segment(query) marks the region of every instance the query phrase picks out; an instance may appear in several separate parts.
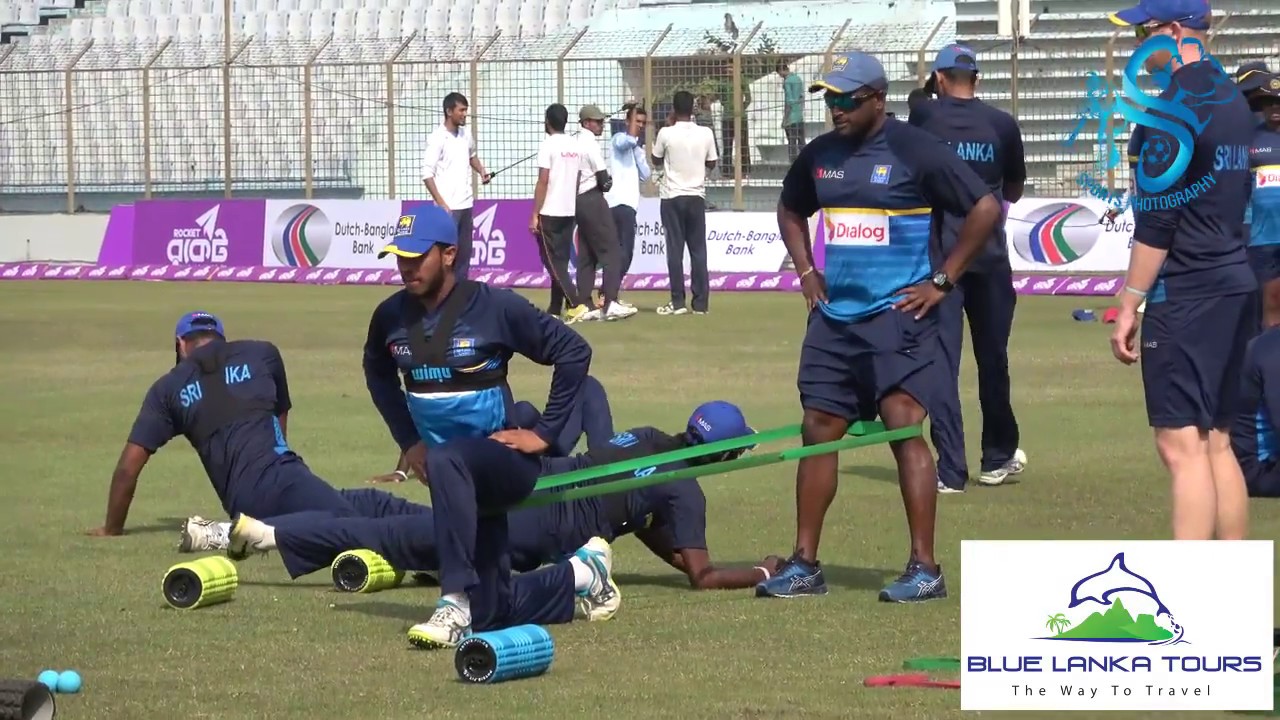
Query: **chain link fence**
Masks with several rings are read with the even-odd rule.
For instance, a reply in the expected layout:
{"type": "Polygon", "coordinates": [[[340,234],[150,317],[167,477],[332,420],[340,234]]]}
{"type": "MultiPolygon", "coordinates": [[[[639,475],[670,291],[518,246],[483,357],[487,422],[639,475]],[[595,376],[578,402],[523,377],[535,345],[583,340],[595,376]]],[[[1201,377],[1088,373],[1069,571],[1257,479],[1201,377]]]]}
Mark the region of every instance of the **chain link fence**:
{"type": "MultiPolygon", "coordinates": [[[[830,128],[822,101],[786,90],[785,74],[797,75],[804,89],[828,69],[835,54],[856,49],[877,54],[890,78],[889,110],[906,117],[906,95],[924,81],[936,50],[957,39],[955,18],[911,25],[865,23],[848,19],[827,25],[793,26],[761,24],[732,32],[668,27],[658,32],[569,30],[534,39],[503,37],[464,39],[426,36],[349,42],[236,39],[229,45],[169,40],[123,44],[55,39],[0,48],[0,210],[25,197],[63,198],[68,212],[85,208],[88,197],[127,199],[195,195],[299,197],[426,198],[420,159],[426,137],[442,118],[442,98],[452,91],[468,97],[479,156],[495,179],[477,190],[477,198],[527,198],[533,190],[544,109],[554,101],[569,107],[572,125],[580,105],[596,105],[616,121],[605,133],[621,130],[624,103],[639,102],[648,109],[647,147],[668,114],[673,93],[686,89],[696,97],[696,121],[712,128],[721,157],[707,184],[711,203],[736,209],[773,207],[783,175],[802,143],[830,128]]],[[[1129,134],[1117,117],[1089,117],[1082,110],[1086,76],[1093,72],[1115,84],[1133,47],[1130,39],[1093,30],[1036,33],[1017,41],[973,42],[983,65],[980,96],[1016,115],[1023,129],[1032,188],[1038,195],[1074,195],[1081,166],[1095,164],[1099,137],[1123,144],[1129,134]]],[[[1219,21],[1212,49],[1226,66],[1280,55],[1247,20],[1236,24],[1219,21]]],[[[1121,165],[1109,181],[1122,190],[1127,172],[1121,165]]]]}

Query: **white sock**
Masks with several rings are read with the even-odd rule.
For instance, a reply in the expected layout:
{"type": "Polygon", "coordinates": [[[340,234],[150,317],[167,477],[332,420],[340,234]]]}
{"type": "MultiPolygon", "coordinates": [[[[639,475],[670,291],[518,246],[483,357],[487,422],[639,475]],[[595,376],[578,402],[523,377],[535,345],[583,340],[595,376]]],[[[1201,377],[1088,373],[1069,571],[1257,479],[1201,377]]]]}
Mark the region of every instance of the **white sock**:
{"type": "Polygon", "coordinates": [[[589,589],[595,580],[595,573],[587,564],[578,557],[575,556],[570,558],[569,562],[574,572],[575,591],[585,591],[589,589]]]}
{"type": "Polygon", "coordinates": [[[469,623],[470,619],[470,606],[469,597],[464,593],[449,593],[443,595],[441,599],[458,607],[466,617],[469,623]]]}

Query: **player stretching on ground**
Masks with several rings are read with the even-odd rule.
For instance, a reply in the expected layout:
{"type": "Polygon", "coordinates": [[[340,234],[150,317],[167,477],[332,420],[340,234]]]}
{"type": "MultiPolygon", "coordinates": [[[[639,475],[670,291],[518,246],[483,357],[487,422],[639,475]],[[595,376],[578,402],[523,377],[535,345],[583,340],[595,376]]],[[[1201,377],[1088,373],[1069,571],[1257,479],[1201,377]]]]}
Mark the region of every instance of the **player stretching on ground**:
{"type": "MultiPolygon", "coordinates": [[[[1001,205],[982,181],[945,143],[927,132],[885,116],[886,79],[880,62],[869,55],[856,52],[836,57],[833,70],[809,90],[823,90],[836,129],[809,142],[785,177],[778,210],[779,227],[811,310],[800,359],[798,386],[803,413],[803,444],[810,445],[839,440],[853,421],[879,416],[890,430],[920,424],[926,416],[924,407],[939,392],[952,392],[955,381],[941,352],[936,307],[984,245],[1001,216],[1001,205]],[[930,268],[931,213],[939,211],[965,218],[954,250],[939,268],[930,268]],[[807,219],[822,209],[828,226],[826,276],[814,267],[807,219]]],[[[905,573],[881,591],[880,600],[900,602],[929,600],[946,596],[945,581],[933,554],[938,481],[932,453],[922,437],[892,443],[912,541],[905,573]]],[[[827,589],[817,557],[823,520],[838,487],[836,453],[802,459],[797,470],[797,529],[795,551],[783,571],[756,587],[759,596],[788,597],[826,593],[827,589]]]]}
{"type": "Polygon", "coordinates": [[[1277,423],[1280,419],[1280,327],[1271,327],[1251,341],[1246,353],[1242,373],[1241,407],[1231,431],[1232,447],[1244,474],[1249,497],[1280,497],[1280,443],[1277,436],[1277,423]]]}
{"type": "MultiPolygon", "coordinates": [[[[697,479],[687,479],[601,496],[519,510],[510,514],[510,552],[512,569],[524,573],[563,558],[597,535],[609,542],[632,534],[663,561],[686,574],[693,589],[731,589],[752,587],[777,569],[780,559],[772,555],[753,568],[715,567],[706,542],[706,500],[697,479]]],[[[242,521],[237,533],[254,535],[249,544],[263,551],[278,549],[286,569],[294,579],[330,566],[340,553],[360,549],[373,550],[398,569],[433,571],[439,567],[431,508],[376,491],[364,491],[387,496],[381,507],[387,515],[361,518],[321,518],[308,514],[242,521]]],[[[543,477],[659,454],[695,445],[750,435],[751,431],[739,410],[729,403],[713,402],[697,408],[682,433],[671,436],[648,426],[620,432],[607,443],[572,458],[544,458],[542,465],[543,477]]],[[[732,459],[743,453],[743,449],[597,479],[594,484],[732,459]]]]}
{"type": "Polygon", "coordinates": [[[1171,475],[1173,539],[1241,539],[1247,535],[1248,509],[1246,485],[1227,432],[1239,413],[1240,373],[1246,345],[1258,331],[1257,283],[1248,263],[1242,224],[1250,193],[1249,143],[1256,123],[1246,101],[1218,63],[1204,52],[1212,11],[1205,0],[1149,0],[1111,16],[1114,23],[1133,26],[1147,49],[1170,45],[1147,57],[1147,72],[1173,71],[1160,98],[1167,103],[1186,103],[1184,112],[1196,114],[1199,130],[1184,126],[1179,136],[1195,139],[1188,149],[1173,133],[1139,125],[1139,157],[1134,242],[1111,345],[1117,359],[1128,365],[1139,361],[1137,306],[1147,301],[1141,328],[1141,366],[1147,413],[1160,458],[1171,475]],[[1189,164],[1180,169],[1172,164],[1190,150],[1189,164]],[[1165,148],[1167,159],[1150,148],[1165,148]],[[1161,178],[1174,176],[1166,188],[1161,178]]]}
{"type": "Polygon", "coordinates": [[[177,435],[184,435],[196,451],[228,516],[243,512],[270,515],[318,510],[338,517],[359,514],[344,496],[312,473],[303,460],[289,449],[286,438],[287,416],[291,406],[285,367],[277,347],[268,342],[247,340],[227,342],[222,322],[210,313],[194,312],[181,317],[175,331],[176,366],[150,387],[113,473],[104,525],[89,532],[92,536],[122,535],[139,476],[151,455],[177,435]]]}

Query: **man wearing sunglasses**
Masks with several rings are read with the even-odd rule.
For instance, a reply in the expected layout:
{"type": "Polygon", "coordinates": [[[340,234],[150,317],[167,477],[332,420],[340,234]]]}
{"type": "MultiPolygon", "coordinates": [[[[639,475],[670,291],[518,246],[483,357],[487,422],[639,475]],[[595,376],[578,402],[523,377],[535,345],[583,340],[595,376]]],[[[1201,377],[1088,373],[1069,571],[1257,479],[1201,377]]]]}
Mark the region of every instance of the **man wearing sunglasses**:
{"type": "MultiPolygon", "coordinates": [[[[979,396],[982,413],[981,468],[977,481],[986,485],[999,485],[1025,468],[1026,456],[1019,447],[1019,428],[1011,405],[1008,348],[1017,297],[1014,288],[1003,223],[989,237],[984,251],[939,308],[943,346],[950,371],[958,380],[963,343],[964,321],[967,317],[977,367],[979,396]]],[[[975,98],[979,70],[973,49],[952,44],[939,52],[925,90],[939,96],[912,109],[909,122],[943,139],[983,179],[990,191],[1010,204],[1021,200],[1027,172],[1021,131],[1012,116],[975,98]]],[[[937,400],[930,410],[930,433],[938,456],[938,492],[963,492],[968,475],[962,416],[957,380],[954,394],[937,400]]],[[[941,248],[945,254],[954,248],[964,217],[942,215],[941,248]]]]}
{"type": "MultiPolygon", "coordinates": [[[[879,416],[890,429],[917,425],[926,418],[925,408],[941,393],[954,393],[955,378],[949,373],[939,340],[937,304],[942,301],[986,243],[1002,215],[1001,204],[988,187],[942,140],[917,127],[886,117],[885,100],[888,83],[879,60],[858,51],[836,57],[832,71],[809,89],[823,92],[835,128],[806,145],[784,179],[778,210],[779,229],[800,279],[810,312],[799,364],[798,385],[803,413],[803,443],[808,446],[841,439],[852,422],[879,416]],[[936,247],[938,224],[933,219],[941,212],[965,218],[954,249],[941,263],[932,263],[931,248],[936,247]],[[823,210],[827,233],[825,272],[814,267],[807,219],[823,210]]],[[[933,554],[938,479],[931,450],[922,437],[893,442],[911,539],[911,553],[904,573],[880,593],[881,601],[912,602],[946,597],[945,581],[933,554]]],[[[757,586],[758,596],[789,597],[824,594],[827,588],[816,556],[824,517],[836,491],[838,457],[834,453],[800,460],[797,472],[797,533],[794,553],[780,573],[757,586]]]]}
{"type": "Polygon", "coordinates": [[[1137,307],[1147,301],[1141,329],[1141,364],[1147,412],[1158,453],[1171,475],[1173,501],[1172,526],[1174,539],[1238,539],[1246,537],[1248,518],[1246,485],[1227,433],[1239,410],[1241,369],[1247,344],[1258,330],[1257,283],[1248,261],[1242,223],[1251,192],[1248,143],[1257,125],[1246,101],[1228,75],[1205,50],[1212,12],[1206,0],[1145,0],[1112,15],[1113,23],[1133,27],[1142,44],[1146,70],[1156,75],[1163,89],[1156,104],[1144,98],[1123,97],[1130,105],[1158,106],[1138,117],[1139,156],[1134,241],[1111,345],[1116,358],[1127,365],[1139,361],[1137,307]],[[1161,105],[1178,110],[1164,112],[1163,128],[1145,126],[1161,105]],[[1156,184],[1166,174],[1177,176],[1168,188],[1156,184]],[[1175,162],[1188,162],[1177,174],[1175,162]]]}

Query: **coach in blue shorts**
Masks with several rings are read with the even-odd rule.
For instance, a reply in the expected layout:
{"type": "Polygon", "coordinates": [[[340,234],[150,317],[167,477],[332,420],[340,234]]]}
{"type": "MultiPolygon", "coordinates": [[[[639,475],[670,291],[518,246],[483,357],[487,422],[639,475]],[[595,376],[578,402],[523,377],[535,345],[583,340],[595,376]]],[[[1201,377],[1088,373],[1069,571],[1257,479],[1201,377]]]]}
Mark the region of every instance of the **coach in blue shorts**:
{"type": "Polygon", "coordinates": [[[1239,378],[1246,346],[1258,327],[1257,283],[1247,260],[1243,221],[1250,194],[1249,142],[1256,124],[1247,102],[1217,61],[1203,53],[1212,11],[1205,0],[1148,0],[1112,15],[1114,23],[1133,26],[1146,43],[1169,43],[1179,54],[1161,48],[1147,59],[1147,71],[1173,70],[1160,101],[1185,104],[1180,110],[1195,117],[1197,129],[1184,124],[1177,134],[1140,125],[1142,154],[1137,169],[1134,243],[1112,344],[1114,356],[1128,365],[1138,360],[1136,309],[1146,299],[1141,341],[1142,373],[1148,416],[1160,457],[1172,476],[1174,539],[1238,539],[1246,536],[1248,512],[1245,483],[1227,432],[1239,409],[1239,378]],[[1167,188],[1158,184],[1180,152],[1190,152],[1189,163],[1167,188]]]}
{"type": "MultiPolygon", "coordinates": [[[[857,52],[837,57],[831,72],[809,90],[824,91],[835,129],[815,139],[803,149],[784,180],[778,211],[779,227],[811,308],[800,360],[798,387],[803,408],[803,442],[807,446],[840,439],[853,421],[880,416],[889,429],[922,423],[931,396],[953,390],[954,380],[941,353],[935,305],[941,302],[985,243],[1001,216],[1001,204],[979,177],[939,138],[885,115],[886,78],[881,64],[869,55],[857,52]],[[938,268],[931,267],[930,246],[938,240],[933,216],[941,211],[966,218],[954,250],[938,268]],[[807,218],[822,210],[827,224],[827,277],[814,267],[807,218]]],[[[945,581],[934,557],[934,527],[937,497],[935,464],[927,443],[920,437],[893,443],[911,538],[911,553],[904,574],[881,592],[880,600],[898,602],[920,601],[946,597],[945,581]]],[[[794,553],[779,573],[757,586],[757,596],[785,597],[827,592],[817,553],[823,520],[837,488],[837,454],[801,459],[797,473],[797,533],[794,553]]]]}

